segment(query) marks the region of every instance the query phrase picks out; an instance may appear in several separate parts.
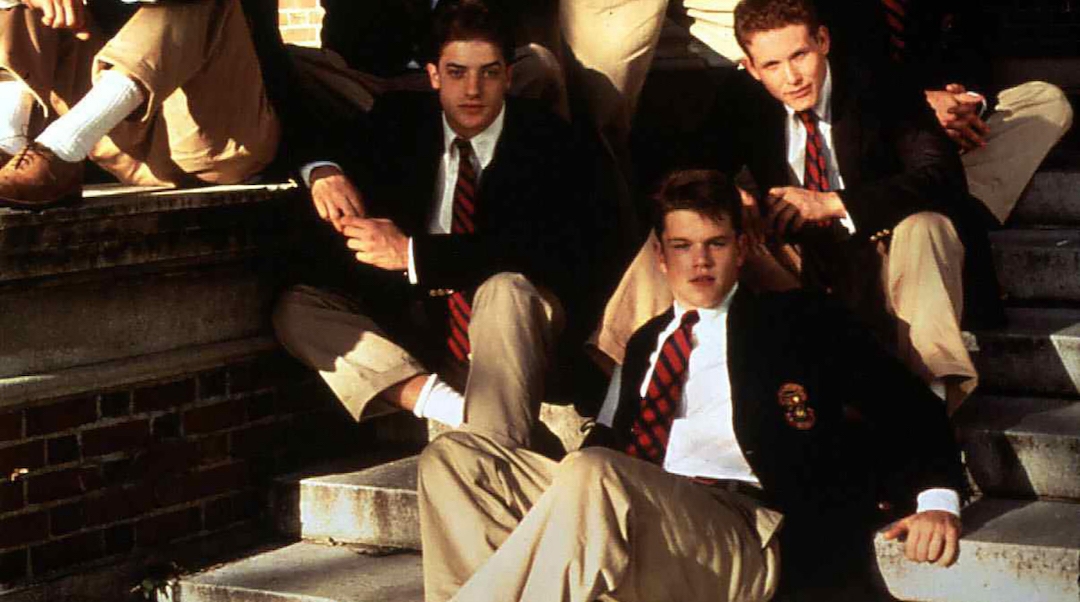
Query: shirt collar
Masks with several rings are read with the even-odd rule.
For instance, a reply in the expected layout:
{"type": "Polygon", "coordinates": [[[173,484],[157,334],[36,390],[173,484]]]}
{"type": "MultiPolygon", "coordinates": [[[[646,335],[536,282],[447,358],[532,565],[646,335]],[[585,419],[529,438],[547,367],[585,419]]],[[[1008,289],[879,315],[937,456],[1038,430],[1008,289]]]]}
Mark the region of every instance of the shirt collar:
{"type": "MultiPolygon", "coordinates": [[[[819,120],[827,124],[831,124],[831,101],[832,89],[831,66],[827,61],[826,66],[826,72],[824,80],[818,100],[813,109],[819,120]]],[[[795,116],[795,111],[784,103],[784,107],[790,119],[799,120],[795,116]]]]}
{"type": "MultiPolygon", "coordinates": [[[[709,308],[698,308],[697,310],[700,317],[699,323],[716,323],[722,321],[726,316],[729,310],[734,296],[738,288],[737,283],[719,305],[709,308]]],[[[674,318],[673,323],[680,323],[683,315],[686,313],[687,309],[676,300],[673,305],[674,309],[674,318]]]]}
{"type": "MultiPolygon", "coordinates": [[[[496,119],[484,130],[469,139],[482,170],[493,160],[496,145],[501,135],[504,123],[506,107],[505,101],[496,119]]],[[[453,152],[453,141],[459,136],[451,127],[447,120],[444,111],[442,115],[444,139],[444,148],[449,152],[453,152]]]]}

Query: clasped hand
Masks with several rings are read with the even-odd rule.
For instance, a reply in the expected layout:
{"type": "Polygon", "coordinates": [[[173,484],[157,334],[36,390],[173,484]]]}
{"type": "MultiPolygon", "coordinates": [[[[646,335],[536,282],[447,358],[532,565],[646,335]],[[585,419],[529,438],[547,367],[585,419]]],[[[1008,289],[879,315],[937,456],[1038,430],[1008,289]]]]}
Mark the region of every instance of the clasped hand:
{"type": "Polygon", "coordinates": [[[41,21],[44,26],[56,29],[65,29],[72,30],[77,38],[84,41],[90,38],[88,15],[83,0],[21,0],[25,6],[42,13],[41,21]]]}
{"type": "Polygon", "coordinates": [[[347,238],[347,247],[356,252],[355,256],[358,261],[386,270],[404,271],[408,269],[408,239],[393,222],[387,219],[346,216],[340,219],[343,228],[342,232],[347,238]]]}
{"type": "Polygon", "coordinates": [[[945,90],[929,90],[925,92],[926,100],[934,110],[936,117],[948,136],[961,147],[962,151],[969,151],[985,146],[991,128],[979,117],[980,107],[984,99],[981,95],[968,92],[964,86],[954,83],[946,86],[945,90]]]}

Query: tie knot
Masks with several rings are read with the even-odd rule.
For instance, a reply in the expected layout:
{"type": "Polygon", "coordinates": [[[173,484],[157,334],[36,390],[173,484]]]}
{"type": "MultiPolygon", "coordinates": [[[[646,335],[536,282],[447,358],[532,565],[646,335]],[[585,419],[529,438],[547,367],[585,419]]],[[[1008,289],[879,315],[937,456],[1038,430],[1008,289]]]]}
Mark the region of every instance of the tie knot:
{"type": "Polygon", "coordinates": [[[452,144],[458,151],[460,156],[464,158],[468,158],[472,156],[472,151],[473,151],[470,140],[459,137],[454,139],[452,144]]]}
{"type": "Polygon", "coordinates": [[[807,129],[810,129],[817,124],[819,118],[813,110],[796,111],[796,114],[807,129]]]}
{"type": "Polygon", "coordinates": [[[700,320],[700,314],[695,310],[690,310],[685,312],[681,320],[680,326],[686,328],[690,328],[700,320]]]}

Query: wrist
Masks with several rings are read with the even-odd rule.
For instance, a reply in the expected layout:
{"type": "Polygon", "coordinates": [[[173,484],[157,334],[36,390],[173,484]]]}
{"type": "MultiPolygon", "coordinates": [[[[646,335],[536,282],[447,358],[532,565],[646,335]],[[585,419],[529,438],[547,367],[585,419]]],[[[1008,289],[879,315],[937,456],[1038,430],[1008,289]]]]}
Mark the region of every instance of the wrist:
{"type": "Polygon", "coordinates": [[[313,184],[319,180],[324,178],[344,174],[337,166],[331,165],[321,165],[316,167],[310,171],[309,178],[310,183],[313,184]]]}

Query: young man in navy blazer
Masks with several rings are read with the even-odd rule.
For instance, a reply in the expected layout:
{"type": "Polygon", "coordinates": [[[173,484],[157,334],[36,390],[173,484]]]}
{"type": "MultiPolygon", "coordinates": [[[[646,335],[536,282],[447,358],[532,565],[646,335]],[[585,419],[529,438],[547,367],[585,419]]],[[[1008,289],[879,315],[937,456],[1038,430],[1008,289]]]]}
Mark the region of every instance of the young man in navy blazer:
{"type": "Polygon", "coordinates": [[[419,460],[419,490],[427,602],[447,600],[594,600],[606,593],[619,601],[676,600],[765,601],[779,590],[795,599],[874,599],[868,576],[874,530],[895,520],[886,537],[906,536],[906,553],[911,560],[949,566],[958,555],[961,464],[944,410],[932,393],[826,297],[802,291],[756,294],[736,284],[747,246],[741,226],[739,193],[727,178],[716,171],[691,171],[672,174],[659,192],[656,221],[659,265],[675,299],[673,306],[631,336],[623,368],[583,448],[558,463],[533,452],[501,446],[499,432],[471,429],[446,433],[429,445],[419,460]]]}

